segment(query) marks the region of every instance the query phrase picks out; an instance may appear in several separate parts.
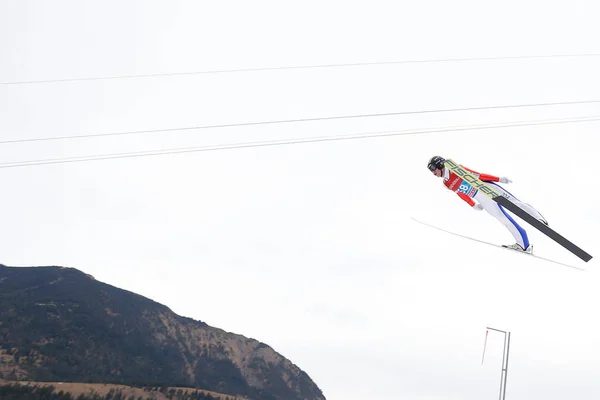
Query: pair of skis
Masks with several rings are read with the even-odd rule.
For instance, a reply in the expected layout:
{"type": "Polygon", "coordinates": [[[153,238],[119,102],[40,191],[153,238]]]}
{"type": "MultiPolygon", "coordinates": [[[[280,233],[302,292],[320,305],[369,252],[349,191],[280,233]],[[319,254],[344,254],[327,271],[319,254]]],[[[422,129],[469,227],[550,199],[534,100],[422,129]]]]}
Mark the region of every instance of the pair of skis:
{"type": "MultiPolygon", "coordinates": [[[[516,215],[581,259],[586,262],[592,259],[592,256],[558,233],[523,210],[512,202],[501,193],[497,192],[459,164],[448,158],[445,162],[445,167],[460,177],[496,202],[516,215]]],[[[506,249],[506,247],[500,246],[487,242],[454,233],[417,220],[413,218],[415,221],[433,228],[458,236],[489,245],[506,249]]],[[[520,252],[520,253],[572,268],[583,270],[583,269],[534,255],[530,253],[520,252]]],[[[516,252],[518,251],[510,250],[516,252]]]]}
{"type": "Polygon", "coordinates": [[[446,230],[424,222],[411,217],[412,220],[421,224],[440,231],[456,236],[480,243],[499,248],[511,251],[511,252],[533,257],[552,263],[559,265],[568,267],[574,269],[585,271],[584,269],[547,258],[538,256],[531,253],[520,251],[510,249],[506,247],[489,242],[477,239],[446,230]]]}

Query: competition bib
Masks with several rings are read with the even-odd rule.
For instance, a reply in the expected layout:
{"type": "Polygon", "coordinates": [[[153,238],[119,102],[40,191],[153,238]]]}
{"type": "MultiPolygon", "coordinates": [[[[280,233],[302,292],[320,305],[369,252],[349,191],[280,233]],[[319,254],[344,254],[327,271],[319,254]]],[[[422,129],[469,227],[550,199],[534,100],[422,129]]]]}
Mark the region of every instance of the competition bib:
{"type": "Polygon", "coordinates": [[[459,187],[457,191],[458,193],[462,193],[471,197],[475,196],[477,189],[473,188],[472,185],[467,182],[463,180],[459,187]]]}

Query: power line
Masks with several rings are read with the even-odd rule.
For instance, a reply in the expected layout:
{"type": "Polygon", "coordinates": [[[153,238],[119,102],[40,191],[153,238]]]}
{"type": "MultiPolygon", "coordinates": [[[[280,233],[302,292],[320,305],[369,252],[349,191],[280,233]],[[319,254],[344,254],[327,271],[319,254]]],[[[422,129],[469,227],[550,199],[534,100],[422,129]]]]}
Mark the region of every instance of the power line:
{"type": "Polygon", "coordinates": [[[265,125],[305,122],[365,118],[405,115],[436,113],[468,111],[478,111],[485,110],[550,106],[600,103],[600,100],[585,100],[583,101],[557,102],[508,105],[490,106],[459,108],[409,111],[369,114],[364,114],[344,116],[336,116],[309,118],[302,119],[280,120],[252,122],[228,124],[209,125],[186,127],[130,131],[106,133],[39,138],[6,140],[0,142],[0,144],[19,143],[74,139],[95,138],[102,137],[130,135],[193,130],[210,129],[265,125]]]}
{"type": "Polygon", "coordinates": [[[543,120],[481,125],[475,125],[417,130],[368,132],[347,135],[325,136],[300,139],[276,140],[238,143],[221,145],[167,149],[150,151],[106,154],[101,155],[47,159],[34,160],[19,162],[4,163],[0,164],[0,169],[55,164],[71,163],[151,156],[211,151],[227,150],[256,147],[262,147],[336,141],[410,135],[447,132],[520,127],[542,125],[575,123],[584,122],[600,121],[600,115],[565,119],[543,120]]]}
{"type": "Polygon", "coordinates": [[[162,73],[131,75],[121,75],[97,77],[72,78],[56,79],[0,82],[0,85],[11,85],[53,83],[107,80],[126,79],[178,76],[210,74],[274,71],[283,70],[316,69],[331,68],[356,67],[383,65],[417,64],[422,63],[441,63],[458,62],[481,61],[511,60],[530,59],[561,58],[570,58],[593,57],[600,56],[600,53],[590,53],[586,54],[567,54],[545,55],[521,56],[477,57],[479,58],[456,58],[412,60],[381,62],[348,63],[340,64],[329,64],[298,66],[289,66],[239,69],[213,70],[190,72],[182,72],[162,73]]]}

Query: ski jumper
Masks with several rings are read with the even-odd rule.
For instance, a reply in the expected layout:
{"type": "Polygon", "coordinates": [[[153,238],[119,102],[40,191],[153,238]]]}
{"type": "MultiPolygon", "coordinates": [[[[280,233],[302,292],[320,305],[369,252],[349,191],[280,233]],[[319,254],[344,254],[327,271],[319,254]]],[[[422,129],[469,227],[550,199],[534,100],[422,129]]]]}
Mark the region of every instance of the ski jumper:
{"type": "MultiPolygon", "coordinates": [[[[445,186],[456,193],[463,200],[471,206],[476,205],[474,199],[491,215],[500,221],[508,229],[515,239],[518,244],[524,249],[528,248],[530,243],[526,232],[502,206],[474,187],[447,168],[445,167],[443,181],[445,186]]],[[[493,187],[494,190],[504,195],[513,203],[537,219],[543,218],[539,212],[530,205],[522,202],[495,182],[499,182],[499,177],[486,174],[481,174],[465,167],[464,168],[476,176],[482,181],[493,187]]]]}

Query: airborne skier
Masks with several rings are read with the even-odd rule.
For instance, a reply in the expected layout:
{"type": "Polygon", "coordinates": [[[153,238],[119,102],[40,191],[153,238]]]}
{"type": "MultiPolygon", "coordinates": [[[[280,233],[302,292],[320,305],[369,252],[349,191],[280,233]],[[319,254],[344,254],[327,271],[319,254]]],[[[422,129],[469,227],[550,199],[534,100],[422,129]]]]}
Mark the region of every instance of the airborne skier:
{"type": "MultiPolygon", "coordinates": [[[[503,207],[484,194],[479,192],[479,190],[445,167],[445,159],[439,156],[434,156],[429,161],[428,168],[435,176],[443,178],[443,182],[446,187],[456,193],[462,199],[476,210],[480,211],[485,209],[488,213],[500,221],[508,229],[515,239],[516,243],[511,245],[504,245],[502,246],[513,250],[532,253],[532,247],[530,243],[526,232],[507,212],[503,207]]],[[[548,226],[548,223],[542,215],[530,205],[520,201],[498,184],[496,182],[507,184],[513,182],[506,177],[498,177],[486,174],[482,174],[462,166],[467,170],[478,177],[480,180],[493,187],[494,190],[504,195],[513,203],[544,224],[548,226]]]]}

